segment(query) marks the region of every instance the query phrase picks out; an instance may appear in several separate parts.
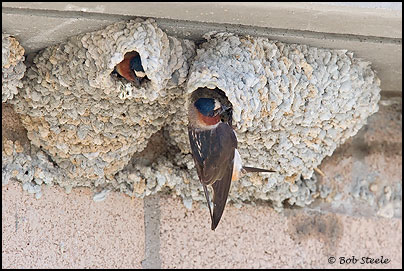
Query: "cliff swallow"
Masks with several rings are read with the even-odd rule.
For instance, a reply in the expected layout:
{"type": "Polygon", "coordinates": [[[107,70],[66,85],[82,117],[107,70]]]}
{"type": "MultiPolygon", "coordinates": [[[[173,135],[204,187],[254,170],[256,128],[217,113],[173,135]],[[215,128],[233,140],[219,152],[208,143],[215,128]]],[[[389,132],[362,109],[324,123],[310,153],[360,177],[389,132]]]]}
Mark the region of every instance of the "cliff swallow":
{"type": "Polygon", "coordinates": [[[211,229],[214,230],[217,226],[222,216],[227,200],[231,182],[238,179],[243,174],[250,172],[275,172],[270,170],[243,166],[237,147],[237,140],[236,135],[232,127],[232,108],[223,91],[219,89],[198,88],[191,96],[188,111],[188,116],[189,120],[188,129],[189,136],[192,154],[199,179],[203,186],[212,222],[211,229]],[[207,185],[212,185],[213,191],[213,214],[211,209],[207,185]]]}
{"type": "Polygon", "coordinates": [[[142,80],[142,79],[146,77],[145,71],[144,70],[142,66],[140,55],[137,52],[133,51],[129,52],[124,55],[124,60],[118,64],[116,65],[115,70],[119,75],[123,77],[129,81],[134,82],[137,87],[139,87],[142,80]]]}

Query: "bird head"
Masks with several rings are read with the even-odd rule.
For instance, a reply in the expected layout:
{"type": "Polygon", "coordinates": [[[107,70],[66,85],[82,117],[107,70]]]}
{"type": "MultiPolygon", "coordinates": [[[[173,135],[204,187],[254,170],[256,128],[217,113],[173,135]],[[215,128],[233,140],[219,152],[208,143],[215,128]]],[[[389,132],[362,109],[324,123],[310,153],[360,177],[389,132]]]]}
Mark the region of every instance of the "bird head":
{"type": "Polygon", "coordinates": [[[221,96],[222,94],[210,89],[201,88],[197,90],[191,97],[192,108],[190,110],[189,118],[191,123],[195,126],[204,127],[215,125],[221,121],[231,124],[232,109],[231,107],[224,97],[221,96]]]}
{"type": "Polygon", "coordinates": [[[130,69],[134,71],[136,76],[140,78],[144,78],[146,75],[142,65],[140,55],[138,54],[136,55],[130,59],[130,69]]]}
{"type": "Polygon", "coordinates": [[[146,74],[142,66],[141,58],[138,52],[134,51],[129,52],[125,53],[124,58],[121,62],[117,64],[114,70],[115,73],[129,81],[134,83],[135,87],[140,88],[142,81],[147,78],[146,74]]]}
{"type": "Polygon", "coordinates": [[[210,117],[214,117],[218,115],[222,111],[222,107],[219,101],[213,98],[199,98],[194,104],[198,111],[205,116],[210,117]]]}

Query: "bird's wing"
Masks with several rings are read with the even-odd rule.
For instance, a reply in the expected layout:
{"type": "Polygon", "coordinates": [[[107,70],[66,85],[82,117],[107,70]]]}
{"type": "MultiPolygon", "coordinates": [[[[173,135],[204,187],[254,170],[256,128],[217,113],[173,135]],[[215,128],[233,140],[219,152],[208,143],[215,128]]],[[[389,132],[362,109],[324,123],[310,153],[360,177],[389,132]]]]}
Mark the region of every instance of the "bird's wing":
{"type": "Polygon", "coordinates": [[[266,173],[273,172],[277,172],[273,170],[259,168],[253,167],[243,166],[243,169],[247,172],[268,172],[266,173]]]}
{"type": "Polygon", "coordinates": [[[220,123],[217,128],[211,130],[201,131],[197,132],[191,128],[189,128],[189,134],[192,151],[199,178],[204,187],[205,194],[210,212],[212,221],[212,231],[216,228],[222,216],[227,199],[230,187],[233,170],[233,166],[235,150],[237,146],[237,139],[231,127],[226,123],[220,123]],[[212,216],[209,200],[209,194],[206,188],[207,184],[212,184],[214,192],[213,197],[213,214],[212,216]]]}
{"type": "Polygon", "coordinates": [[[189,135],[191,148],[198,174],[198,176],[202,184],[209,185],[222,178],[226,172],[226,166],[230,164],[233,166],[234,151],[237,146],[237,140],[231,127],[225,123],[220,123],[216,128],[209,130],[197,131],[189,127],[189,135]]]}

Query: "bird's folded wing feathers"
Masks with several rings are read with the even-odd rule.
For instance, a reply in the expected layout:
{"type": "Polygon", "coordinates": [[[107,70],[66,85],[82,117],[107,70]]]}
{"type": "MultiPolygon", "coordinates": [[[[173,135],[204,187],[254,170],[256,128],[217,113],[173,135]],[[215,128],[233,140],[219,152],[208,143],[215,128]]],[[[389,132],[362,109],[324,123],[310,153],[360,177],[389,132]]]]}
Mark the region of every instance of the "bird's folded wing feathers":
{"type": "Polygon", "coordinates": [[[231,127],[224,123],[220,123],[216,129],[200,131],[197,132],[191,128],[189,128],[189,135],[191,147],[200,180],[203,184],[211,184],[224,176],[226,165],[233,163],[234,151],[237,146],[237,140],[231,127]]]}

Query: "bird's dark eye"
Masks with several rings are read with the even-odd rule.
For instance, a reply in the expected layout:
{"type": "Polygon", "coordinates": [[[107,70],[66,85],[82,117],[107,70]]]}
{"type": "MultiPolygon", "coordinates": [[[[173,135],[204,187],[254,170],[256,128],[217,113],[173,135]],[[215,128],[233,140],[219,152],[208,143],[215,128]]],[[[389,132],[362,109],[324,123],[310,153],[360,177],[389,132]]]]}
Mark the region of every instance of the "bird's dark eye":
{"type": "Polygon", "coordinates": [[[222,112],[222,108],[219,108],[213,111],[212,112],[212,116],[215,116],[221,113],[222,112]]]}
{"type": "Polygon", "coordinates": [[[209,117],[215,117],[219,112],[216,111],[218,110],[213,110],[215,111],[210,111],[208,114],[209,117]]]}

